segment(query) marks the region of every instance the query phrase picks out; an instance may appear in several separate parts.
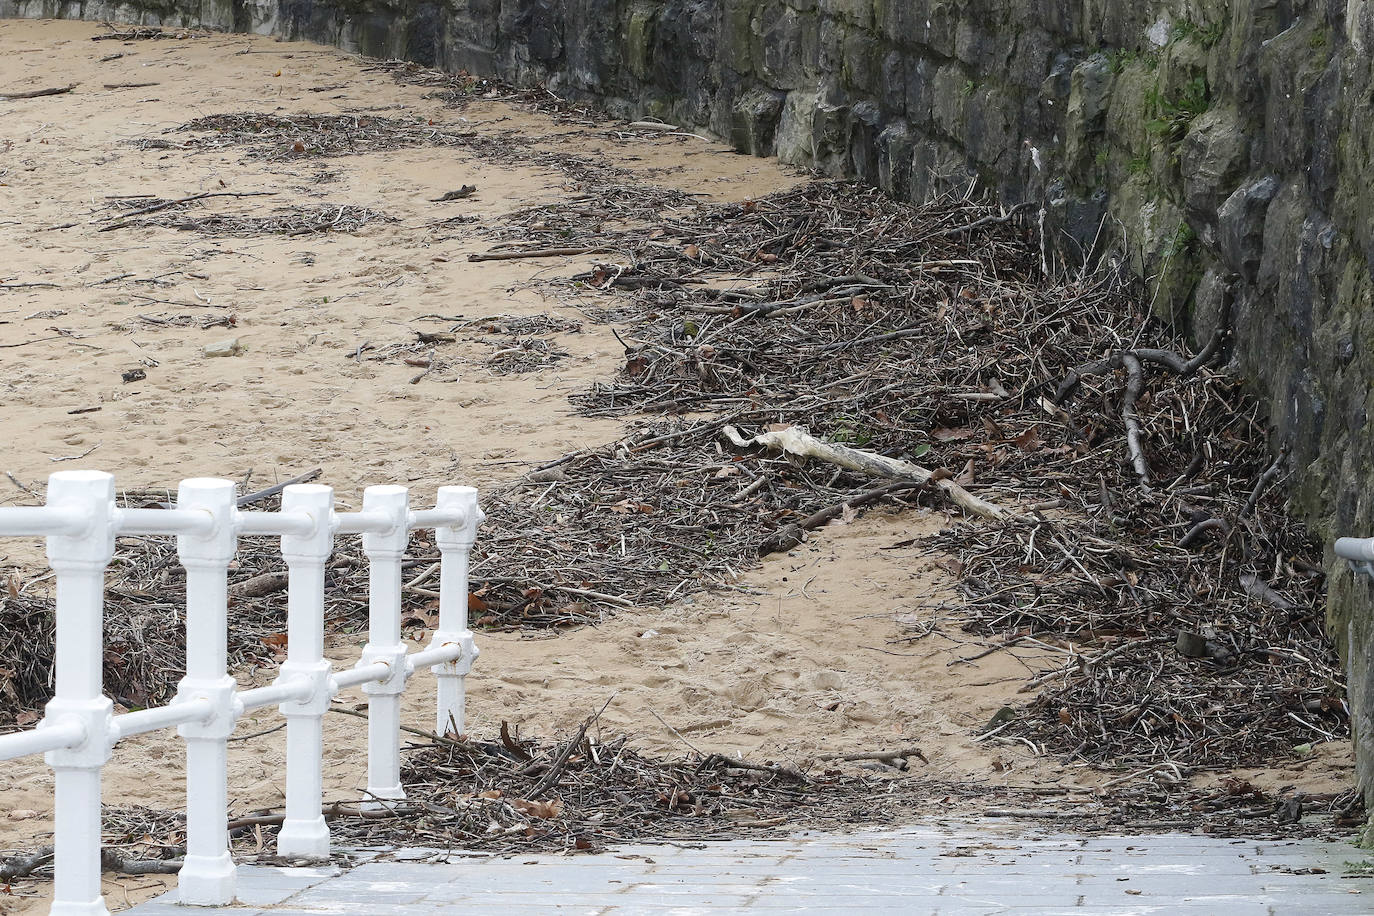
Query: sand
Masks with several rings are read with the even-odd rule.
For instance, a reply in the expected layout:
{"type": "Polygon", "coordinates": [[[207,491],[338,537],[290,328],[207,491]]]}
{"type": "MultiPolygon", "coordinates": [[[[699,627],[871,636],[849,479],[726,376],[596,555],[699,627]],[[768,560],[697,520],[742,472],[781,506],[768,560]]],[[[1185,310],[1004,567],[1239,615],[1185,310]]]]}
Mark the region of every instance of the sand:
{"type": "MultiPolygon", "coordinates": [[[[587,269],[591,257],[468,263],[492,242],[434,222],[458,214],[486,220],[531,204],[567,199],[567,177],[551,169],[491,164],[459,150],[425,148],[287,163],[248,161],[238,147],[210,153],[139,149],[129,143],[203,115],[241,111],[337,113],[363,111],[500,134],[513,129],[585,155],[596,155],[711,200],[740,200],[788,187],[801,178],[777,166],[692,137],[626,140],[603,126],[574,127],[502,102],[480,100],[459,112],[335,49],[224,34],[158,42],[91,42],[102,26],[63,22],[0,22],[0,93],[79,83],[70,94],[0,103],[0,284],[45,284],[0,290],[0,446],[0,503],[31,504],[35,485],[54,469],[88,467],[111,471],[125,488],[172,487],[184,476],[223,476],[263,485],[320,466],[343,507],[356,507],[365,484],[405,482],[423,504],[442,483],[498,486],[537,462],[620,437],[622,422],[578,417],[567,395],[615,373],[623,357],[615,337],[564,302],[545,298],[535,281],[587,269]],[[381,210],[398,220],[350,234],[216,238],[161,228],[98,232],[112,195],[184,196],[223,191],[272,191],[274,197],[206,200],[201,213],[245,213],[331,201],[381,210]],[[493,347],[474,341],[469,357],[412,385],[415,367],[347,358],[364,341],[381,347],[446,327],[427,316],[550,315],[585,321],[580,332],[556,335],[571,357],[536,373],[499,376],[483,364],[493,347]],[[168,319],[234,315],[234,328],[180,327],[168,319]],[[203,347],[233,336],[243,355],[207,359],[203,347]],[[469,199],[439,204],[431,199],[468,183],[480,189],[469,199]],[[104,85],[137,82],[154,86],[107,90],[104,85]],[[120,380],[132,368],[147,373],[139,382],[120,380]]],[[[772,558],[729,590],[626,613],[556,639],[487,633],[469,687],[470,732],[490,736],[504,720],[535,736],[563,734],[609,701],[598,727],[655,753],[722,752],[800,764],[816,754],[920,745],[933,775],[997,785],[1093,784],[1098,775],[1035,757],[1024,745],[971,739],[1030,673],[1053,663],[1043,652],[998,653],[968,664],[949,663],[982,647],[939,633],[910,645],[889,643],[903,624],[930,622],[951,597],[952,577],[933,558],[899,545],[948,523],[941,513],[879,511],[822,531],[791,554],[772,558]]],[[[181,808],[183,769],[176,737],[158,733],[120,744],[106,773],[106,803],[181,808]]],[[[30,849],[48,842],[51,778],[38,759],[0,764],[0,849],[30,849]]],[[[231,799],[237,813],[282,801],[282,732],[233,744],[231,799]]],[[[354,799],[363,783],[363,723],[333,715],[327,719],[326,796],[354,799]]],[[[1342,787],[1350,783],[1348,747],[1333,743],[1298,770],[1269,773],[1273,780],[1342,787]]],[[[121,908],[157,892],[165,878],[109,880],[108,903],[121,908]]],[[[0,544],[0,574],[33,572],[42,562],[36,544],[0,544]]],[[[0,902],[2,913],[42,913],[45,884],[28,883],[0,902]]],[[[424,727],[432,709],[432,682],[422,674],[406,697],[407,721],[424,727]]],[[[259,711],[241,722],[239,736],[276,725],[275,712],[259,711]]],[[[357,656],[357,643],[335,638],[329,652],[343,665],[357,656]]]]}

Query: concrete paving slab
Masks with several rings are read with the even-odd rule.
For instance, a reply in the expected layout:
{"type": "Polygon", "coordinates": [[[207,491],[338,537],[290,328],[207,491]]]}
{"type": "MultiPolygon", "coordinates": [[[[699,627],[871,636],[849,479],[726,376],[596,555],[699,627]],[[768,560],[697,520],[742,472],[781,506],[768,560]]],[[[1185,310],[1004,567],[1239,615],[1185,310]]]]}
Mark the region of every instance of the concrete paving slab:
{"type": "MultiPolygon", "coordinates": [[[[474,856],[429,850],[358,851],[363,863],[350,870],[241,867],[239,904],[216,911],[239,916],[507,916],[559,913],[593,916],[712,916],[745,909],[773,912],[844,914],[1051,916],[1187,914],[1365,916],[1374,912],[1374,878],[1353,874],[1349,863],[1365,858],[1360,850],[1340,844],[1312,842],[1264,843],[1182,835],[1089,837],[982,822],[943,822],[915,827],[830,834],[805,833],[781,840],[652,846],[640,843],[597,855],[474,856]]],[[[185,916],[172,893],[129,910],[130,916],[185,916]]]]}

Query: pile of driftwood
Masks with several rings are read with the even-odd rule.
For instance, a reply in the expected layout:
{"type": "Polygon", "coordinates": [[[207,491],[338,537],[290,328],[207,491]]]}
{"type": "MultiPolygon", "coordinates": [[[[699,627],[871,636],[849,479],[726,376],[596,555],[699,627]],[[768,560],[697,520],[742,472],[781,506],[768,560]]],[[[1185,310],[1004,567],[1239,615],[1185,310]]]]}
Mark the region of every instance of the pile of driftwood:
{"type": "MultiPolygon", "coordinates": [[[[595,386],[577,401],[591,415],[693,414],[675,433],[656,431],[650,442],[675,446],[669,464],[692,467],[682,445],[700,442],[702,459],[723,444],[756,509],[763,551],[794,546],[807,529],[874,499],[937,499],[980,521],[951,528],[925,547],[951,558],[963,597],[940,617],[986,639],[991,652],[1050,646],[1064,656],[1062,666],[1028,679],[1026,706],[997,729],[1066,759],[1182,776],[1188,769],[1265,761],[1349,733],[1342,676],[1321,622],[1321,551],[1286,514],[1285,456],[1269,454],[1259,408],[1223,369],[1228,356],[1226,316],[1196,349],[1147,317],[1130,286],[1109,273],[1044,278],[1035,237],[1013,211],[997,211],[968,200],[943,200],[915,208],[843,183],[814,182],[770,198],[676,214],[573,282],[577,294],[629,300],[604,312],[620,324],[627,358],[619,378],[595,386]],[[781,455],[787,465],[754,464],[781,455]]],[[[567,220],[559,228],[572,245],[583,240],[567,220]]],[[[929,639],[939,628],[921,626],[906,640],[929,639]]],[[[600,224],[588,219],[585,242],[593,242],[600,224]]],[[[641,480],[638,501],[655,502],[641,480]]]]}

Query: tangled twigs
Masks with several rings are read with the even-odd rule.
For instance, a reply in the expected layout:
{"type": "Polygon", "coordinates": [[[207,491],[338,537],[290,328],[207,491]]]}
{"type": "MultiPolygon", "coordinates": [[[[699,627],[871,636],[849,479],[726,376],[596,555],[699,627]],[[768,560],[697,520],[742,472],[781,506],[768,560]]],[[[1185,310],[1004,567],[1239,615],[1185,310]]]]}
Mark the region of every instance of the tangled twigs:
{"type": "Polygon", "coordinates": [[[1261,474],[1244,505],[1238,514],[1237,518],[1242,519],[1249,515],[1255,508],[1261,496],[1266,489],[1280,473],[1289,453],[1289,447],[1284,445],[1268,468],[1261,474]]]}
{"type": "Polygon", "coordinates": [[[277,192],[205,192],[173,200],[161,201],[157,203],[137,209],[129,213],[122,214],[118,217],[119,222],[104,226],[97,231],[104,232],[125,228],[131,225],[130,219],[168,209],[201,200],[220,197],[231,197],[236,198],[266,196],[272,196],[277,192]]]}

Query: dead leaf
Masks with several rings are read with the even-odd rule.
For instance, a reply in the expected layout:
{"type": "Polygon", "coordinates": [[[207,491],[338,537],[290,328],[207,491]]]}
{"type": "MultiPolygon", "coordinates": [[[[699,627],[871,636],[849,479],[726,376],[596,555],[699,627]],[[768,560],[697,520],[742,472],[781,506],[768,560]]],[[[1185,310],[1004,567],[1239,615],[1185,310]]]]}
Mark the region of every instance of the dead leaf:
{"type": "Polygon", "coordinates": [[[476,592],[468,592],[468,610],[473,612],[479,614],[487,610],[487,603],[482,600],[482,596],[476,592]]]}
{"type": "Polygon", "coordinates": [[[701,249],[696,244],[688,244],[683,251],[686,257],[691,260],[696,260],[700,259],[701,253],[701,249]]]}
{"type": "Polygon", "coordinates": [[[939,428],[931,430],[930,437],[938,441],[954,441],[963,440],[971,438],[976,434],[974,430],[967,427],[961,428],[939,428]]]}
{"type": "Polygon", "coordinates": [[[653,506],[635,501],[627,498],[608,507],[614,512],[621,514],[628,514],[632,512],[649,515],[654,513],[655,509],[653,506]]]}
{"type": "Polygon", "coordinates": [[[493,789],[477,793],[475,797],[481,799],[494,800],[503,798],[504,794],[501,789],[493,789]]]}
{"type": "Polygon", "coordinates": [[[961,561],[954,557],[947,557],[937,561],[935,565],[944,569],[956,578],[960,576],[964,569],[964,565],[961,561]]]}
{"type": "Polygon", "coordinates": [[[1034,451],[1037,447],[1041,445],[1041,440],[1038,434],[1038,426],[1032,426],[1012,440],[1013,444],[1025,451],[1034,451]]]}
{"type": "Polygon", "coordinates": [[[544,819],[552,819],[560,816],[563,808],[563,803],[557,799],[546,801],[534,801],[522,799],[513,799],[510,804],[519,812],[529,816],[544,819]]]}
{"type": "Polygon", "coordinates": [[[975,483],[974,464],[973,459],[969,459],[960,474],[955,478],[955,482],[963,486],[967,486],[975,483]]]}

